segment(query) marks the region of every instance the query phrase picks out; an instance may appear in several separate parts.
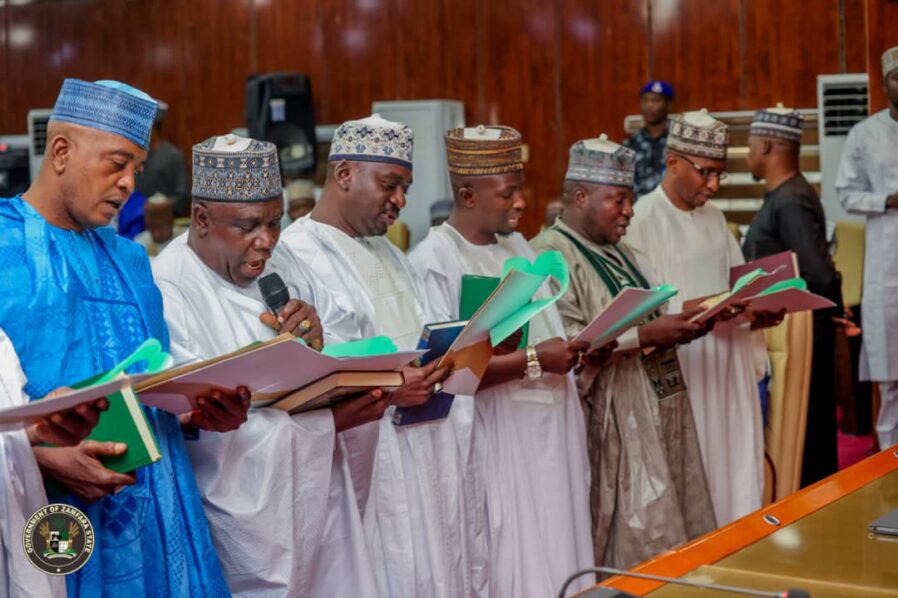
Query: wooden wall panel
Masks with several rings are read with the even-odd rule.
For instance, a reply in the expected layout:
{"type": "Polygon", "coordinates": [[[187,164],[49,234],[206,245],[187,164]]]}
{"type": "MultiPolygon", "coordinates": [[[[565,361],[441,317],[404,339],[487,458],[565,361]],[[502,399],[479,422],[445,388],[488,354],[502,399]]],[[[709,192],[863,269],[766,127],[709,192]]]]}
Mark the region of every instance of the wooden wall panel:
{"type": "Polygon", "coordinates": [[[365,117],[370,114],[372,100],[385,100],[395,98],[398,76],[397,47],[402,44],[403,34],[395,25],[395,0],[322,0],[323,22],[323,51],[327,61],[327,69],[322,73],[327,94],[327,113],[334,122],[365,117]]]}
{"type": "Polygon", "coordinates": [[[182,148],[188,156],[191,145],[212,136],[228,132],[233,128],[245,126],[244,111],[245,80],[250,71],[250,13],[252,0],[180,0],[182,7],[184,34],[184,88],[178,102],[186,111],[189,119],[180,139],[182,148]]]}
{"type": "Polygon", "coordinates": [[[187,38],[187,30],[184,11],[185,5],[178,0],[156,0],[152,3],[128,2],[122,5],[122,25],[126,40],[125,57],[114,76],[169,104],[169,108],[163,127],[165,136],[177,144],[188,148],[198,140],[193,138],[190,132],[190,125],[195,119],[195,113],[204,110],[200,102],[189,102],[185,77],[188,64],[185,58],[185,46],[187,38]]]}
{"type": "Polygon", "coordinates": [[[754,109],[772,106],[781,100],[787,107],[812,108],[816,106],[816,75],[822,73],[840,73],[840,25],[839,0],[816,0],[814,10],[808,10],[807,3],[778,0],[750,0],[745,18],[745,60],[746,94],[744,109],[754,109]],[[831,43],[820,43],[828,39],[831,43]]]}
{"type": "MultiPolygon", "coordinates": [[[[6,4],[6,0],[0,0],[0,79],[6,86],[8,79],[7,64],[8,60],[7,43],[8,31],[8,12],[5,8],[6,4]]],[[[7,132],[12,130],[12,124],[8,120],[13,102],[12,93],[0,93],[0,134],[7,132]]],[[[8,86],[3,88],[9,90],[8,86]]]]}
{"type": "Polygon", "coordinates": [[[654,77],[670,81],[676,87],[676,110],[683,111],[706,107],[710,110],[736,110],[742,108],[744,103],[740,96],[741,82],[740,47],[740,0],[650,0],[651,6],[654,59],[654,77]]]}
{"type": "Polygon", "coordinates": [[[843,45],[845,56],[845,72],[852,73],[866,72],[866,1],[850,0],[842,0],[845,37],[843,41],[843,45]]]}
{"type": "Polygon", "coordinates": [[[15,101],[11,103],[6,120],[9,129],[5,133],[20,134],[27,131],[27,111],[33,108],[52,108],[64,77],[73,77],[91,80],[116,77],[129,57],[126,53],[125,38],[122,32],[121,3],[115,0],[106,0],[99,2],[68,4],[43,4],[5,7],[8,34],[5,52],[8,69],[5,88],[16,91],[15,101]],[[84,35],[84,31],[92,31],[92,35],[84,35]]]}
{"type": "Polygon", "coordinates": [[[520,4],[513,10],[499,2],[481,2],[483,25],[481,32],[489,32],[483,42],[489,50],[483,55],[484,101],[476,115],[467,114],[469,124],[504,124],[518,129],[529,149],[529,161],[525,166],[528,206],[522,219],[522,230],[528,234],[537,231],[542,220],[545,202],[559,190],[564,159],[561,152],[560,133],[560,89],[556,64],[559,33],[556,28],[556,14],[554,4],[537,0],[519,0],[520,4]]]}
{"type": "Polygon", "coordinates": [[[402,36],[403,42],[397,49],[397,64],[398,74],[395,99],[425,99],[446,98],[462,100],[473,109],[478,100],[477,73],[477,0],[431,0],[425,3],[418,0],[395,0],[397,19],[396,25],[402,36]]]}
{"type": "Polygon", "coordinates": [[[867,56],[870,81],[870,99],[871,113],[885,108],[887,104],[882,87],[882,77],[881,56],[886,49],[898,45],[898,3],[884,0],[867,0],[867,27],[868,35],[867,56]]]}
{"type": "Polygon", "coordinates": [[[521,129],[531,153],[526,169],[531,203],[522,226],[524,233],[536,232],[545,204],[559,190],[571,142],[603,131],[619,141],[623,116],[638,111],[637,90],[650,75],[670,80],[677,88],[676,109],[748,110],[780,101],[804,107],[815,105],[815,75],[820,72],[859,71],[870,65],[874,107],[881,107],[879,53],[898,40],[898,3],[881,0],[806,0],[798,4],[781,0],[239,0],[85,0],[62,3],[49,1],[19,6],[0,0],[0,79],[12,93],[0,93],[0,134],[25,133],[27,109],[52,106],[63,77],[124,79],[171,104],[166,133],[187,153],[194,142],[244,124],[244,82],[249,73],[289,70],[311,75],[319,122],[331,124],[367,115],[373,100],[449,98],[464,101],[468,123],[503,123],[521,129]]]}
{"type": "Polygon", "coordinates": [[[577,140],[596,136],[604,132],[613,140],[619,142],[624,138],[623,120],[626,115],[638,112],[638,91],[649,78],[647,4],[625,0],[611,0],[599,3],[588,0],[561,0],[560,8],[562,32],[561,36],[562,146],[566,161],[568,147],[577,140]]]}
{"type": "Polygon", "coordinates": [[[318,0],[299,2],[292,0],[268,0],[254,3],[255,19],[256,65],[251,65],[257,73],[287,71],[303,73],[310,77],[317,118],[320,122],[334,122],[330,104],[324,101],[329,95],[326,85],[327,81],[323,75],[328,69],[328,62],[323,47],[323,5],[327,0],[318,0]]]}

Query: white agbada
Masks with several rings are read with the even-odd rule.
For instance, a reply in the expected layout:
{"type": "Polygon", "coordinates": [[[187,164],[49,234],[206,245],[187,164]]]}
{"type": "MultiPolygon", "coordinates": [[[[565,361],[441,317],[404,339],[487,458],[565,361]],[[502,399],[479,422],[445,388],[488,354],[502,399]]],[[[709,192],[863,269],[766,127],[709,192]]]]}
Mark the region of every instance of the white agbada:
{"type": "MultiPolygon", "coordinates": [[[[488,525],[490,595],[502,597],[555,596],[566,578],[575,571],[594,566],[589,503],[589,473],[584,419],[573,375],[544,374],[540,381],[518,380],[478,392],[475,398],[474,455],[477,476],[485,491],[480,500],[488,525]]],[[[470,244],[448,222],[432,229],[409,258],[424,281],[428,295],[444,319],[457,319],[462,275],[501,276],[504,262],[512,256],[536,257],[520,233],[498,238],[497,244],[482,246],[470,244]]],[[[566,336],[557,308],[551,307],[530,321],[529,344],[536,344],[549,338],[566,336]]],[[[571,586],[571,590],[584,589],[595,582],[585,576],[571,586]]]]}
{"type": "Polygon", "coordinates": [[[839,200],[848,212],[866,215],[864,282],[862,301],[862,316],[863,339],[860,367],[860,379],[880,382],[882,401],[877,427],[880,443],[884,448],[898,442],[898,300],[898,262],[894,258],[898,249],[898,210],[885,208],[887,196],[898,192],[898,124],[886,108],[853,127],[846,140],[836,181],[839,200]]]}
{"type": "MultiPolygon", "coordinates": [[[[276,409],[251,410],[248,421],[236,431],[225,433],[201,432],[199,440],[186,442],[214,540],[231,592],[240,596],[377,596],[348,465],[337,443],[331,410],[320,410],[293,416],[276,409]]],[[[163,296],[166,320],[171,334],[171,351],[177,364],[210,358],[274,336],[275,332],[258,320],[267,309],[256,284],[242,288],[226,281],[204,263],[188,245],[186,233],[173,240],[152,263],[154,276],[163,296]]],[[[333,323],[325,339],[329,341],[358,335],[354,314],[339,313],[325,292],[308,284],[311,275],[291,253],[276,247],[264,273],[277,272],[287,284],[291,296],[314,304],[323,321],[333,323]]]]}
{"type": "Polygon", "coordinates": [[[861,359],[861,380],[898,381],[898,303],[894,299],[898,294],[898,221],[898,210],[885,210],[886,197],[898,191],[898,122],[891,118],[888,110],[883,110],[854,126],[849,133],[844,147],[836,184],[839,200],[848,212],[866,215],[864,283],[862,306],[863,349],[861,359]]]}
{"type": "MultiPolygon", "coordinates": [[[[380,595],[394,598],[461,597],[477,591],[478,572],[482,567],[483,552],[466,540],[465,498],[463,485],[473,408],[470,400],[456,399],[447,421],[398,429],[392,422],[392,407],[380,422],[376,446],[369,441],[367,449],[359,442],[349,459],[364,459],[366,455],[377,455],[363,516],[380,595]]],[[[305,217],[290,225],[280,240],[315,272],[314,284],[328,288],[341,310],[353,312],[374,325],[375,333],[391,337],[400,349],[415,349],[424,324],[434,321],[422,285],[401,253],[384,237],[354,239],[336,228],[305,217]]],[[[366,482],[353,474],[358,489],[366,482]]]]}
{"type": "MultiPolygon", "coordinates": [[[[747,323],[718,325],[708,335],[679,348],[678,352],[690,397],[707,478],[718,524],[722,526],[761,507],[763,484],[764,440],[758,386],[767,359],[762,333],[753,333],[747,323]]],[[[729,289],[729,268],[745,262],[739,246],[727,228],[722,211],[711,203],[691,211],[683,211],[674,206],[660,185],[634,205],[634,215],[625,238],[627,243],[647,260],[660,280],[678,288],[680,292],[670,303],[669,313],[681,313],[683,301],[719,293],[729,289]]]]}
{"type": "MultiPolygon", "coordinates": [[[[0,432],[0,598],[29,598],[62,597],[66,595],[64,579],[47,575],[32,565],[28,560],[23,548],[23,531],[26,520],[36,511],[47,504],[42,478],[35,459],[32,448],[24,431],[0,432]]],[[[24,404],[29,400],[22,390],[27,381],[11,342],[4,332],[0,331],[0,409],[24,404]]]]}

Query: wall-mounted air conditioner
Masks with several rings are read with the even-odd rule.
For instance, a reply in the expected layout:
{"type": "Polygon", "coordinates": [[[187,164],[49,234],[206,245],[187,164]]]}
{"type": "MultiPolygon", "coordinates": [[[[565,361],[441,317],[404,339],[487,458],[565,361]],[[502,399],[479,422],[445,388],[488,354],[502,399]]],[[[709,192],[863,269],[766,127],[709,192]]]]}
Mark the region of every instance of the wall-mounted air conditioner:
{"type": "Polygon", "coordinates": [[[53,109],[33,109],[28,112],[27,119],[27,126],[29,142],[29,150],[30,170],[31,180],[34,181],[38,173],[45,149],[47,141],[47,125],[53,109]]]}
{"type": "Polygon", "coordinates": [[[402,211],[400,218],[410,229],[410,249],[427,235],[430,228],[430,205],[439,200],[452,198],[451,186],[449,180],[444,136],[448,130],[465,126],[464,106],[462,102],[450,100],[418,100],[414,101],[375,101],[372,106],[372,111],[381,115],[385,119],[404,123],[413,130],[414,138],[413,164],[414,168],[414,183],[410,189],[407,205],[402,211]]]}
{"type": "Polygon", "coordinates": [[[839,167],[843,147],[848,133],[853,126],[868,116],[868,101],[869,81],[867,73],[856,74],[820,75],[817,80],[819,117],[818,123],[819,133],[821,180],[821,198],[828,221],[850,220],[863,220],[862,216],[850,215],[843,209],[838,200],[835,189],[835,182],[839,167]]]}

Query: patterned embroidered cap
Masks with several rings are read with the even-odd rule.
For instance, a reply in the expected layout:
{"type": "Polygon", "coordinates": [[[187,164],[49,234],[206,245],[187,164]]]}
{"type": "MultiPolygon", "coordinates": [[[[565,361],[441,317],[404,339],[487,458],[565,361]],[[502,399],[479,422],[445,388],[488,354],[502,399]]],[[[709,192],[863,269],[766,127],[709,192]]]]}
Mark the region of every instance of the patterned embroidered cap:
{"type": "Polygon", "coordinates": [[[329,162],[343,160],[391,163],[412,170],[413,144],[413,133],[411,128],[404,124],[383,119],[378,113],[364,119],[344,122],[335,131],[328,160],[329,162]]]}
{"type": "Polygon", "coordinates": [[[145,93],[129,85],[116,81],[107,80],[90,82],[69,78],[64,81],[49,120],[66,122],[120,135],[143,149],[148,149],[153,122],[157,109],[157,102],[145,93]]]}
{"type": "Polygon", "coordinates": [[[672,121],[669,132],[667,143],[667,150],[687,155],[703,157],[718,160],[725,160],[727,155],[728,137],[728,128],[726,124],[711,117],[705,108],[698,111],[686,112],[672,121]]]}
{"type": "Polygon", "coordinates": [[[264,202],[283,197],[276,146],[272,143],[229,134],[210,138],[193,146],[192,174],[193,178],[192,197],[199,199],[221,202],[264,202]]]}
{"type": "Polygon", "coordinates": [[[670,100],[674,100],[674,89],[668,82],[661,80],[653,80],[645,84],[640,91],[640,96],[641,96],[647,93],[656,93],[661,95],[670,100]]]}
{"type": "Polygon", "coordinates": [[[488,127],[480,125],[472,128],[459,128],[448,131],[445,140],[447,153],[448,169],[450,173],[465,176],[484,176],[523,171],[522,154],[522,138],[520,133],[511,127],[501,126],[488,127]]]}
{"type": "Polygon", "coordinates": [[[801,143],[803,118],[799,112],[791,108],[785,108],[781,102],[776,107],[759,110],[755,113],[750,129],[750,134],[760,136],[776,138],[796,143],[801,143]]]}
{"type": "Polygon", "coordinates": [[[570,151],[568,168],[565,176],[565,180],[597,184],[619,186],[633,189],[634,184],[635,162],[635,151],[609,140],[606,134],[602,134],[598,139],[579,140],[571,146],[570,151]]]}
{"type": "Polygon", "coordinates": [[[898,45],[885,51],[882,58],[883,77],[888,77],[894,70],[898,69],[898,45]]]}

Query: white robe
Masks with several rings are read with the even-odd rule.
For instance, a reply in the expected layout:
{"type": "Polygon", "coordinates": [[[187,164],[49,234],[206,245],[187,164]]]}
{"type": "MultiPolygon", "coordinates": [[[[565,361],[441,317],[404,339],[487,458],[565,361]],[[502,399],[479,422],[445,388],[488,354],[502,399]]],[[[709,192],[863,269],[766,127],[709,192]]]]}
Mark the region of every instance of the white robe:
{"type": "MultiPolygon", "coordinates": [[[[679,348],[678,353],[690,397],[708,482],[718,524],[723,525],[760,508],[763,488],[764,438],[757,382],[763,374],[766,355],[762,333],[752,333],[748,324],[725,323],[717,326],[708,335],[679,348]]],[[[625,239],[629,246],[642,254],[661,281],[676,286],[680,292],[671,303],[669,313],[681,313],[683,301],[723,292],[729,288],[729,271],[732,266],[745,263],[738,244],[727,228],[722,211],[711,203],[689,212],[676,208],[660,186],[635,204],[633,217],[625,239]]]]}
{"type": "MultiPolygon", "coordinates": [[[[463,491],[463,472],[473,410],[471,402],[456,398],[447,421],[401,428],[392,425],[392,407],[378,424],[379,434],[366,442],[357,434],[349,459],[364,462],[375,454],[374,476],[367,480],[354,473],[353,479],[360,490],[367,483],[368,490],[363,517],[380,595],[393,598],[460,597],[472,593],[472,570],[484,557],[471,551],[466,537],[465,497],[463,491]]],[[[305,217],[290,225],[280,240],[315,272],[315,284],[328,288],[341,309],[354,312],[373,326],[375,333],[391,337],[401,350],[415,349],[424,324],[434,321],[422,286],[402,254],[383,237],[355,239],[333,227],[305,217]]]]}
{"type": "Polygon", "coordinates": [[[854,126],[847,137],[836,181],[836,188],[840,202],[847,211],[866,216],[864,283],[862,302],[863,342],[860,367],[860,379],[882,382],[898,380],[898,281],[898,209],[885,210],[886,197],[898,191],[898,122],[891,118],[888,110],[883,110],[854,126]]]}
{"type": "MultiPolygon", "coordinates": [[[[0,433],[0,598],[38,598],[66,596],[64,578],[50,576],[40,571],[29,562],[23,548],[23,531],[26,520],[36,511],[47,504],[42,478],[35,459],[32,448],[24,431],[0,433]]],[[[0,408],[22,405],[29,400],[22,390],[26,380],[13,347],[6,334],[0,331],[0,408]]]]}
{"type": "MultiPolygon", "coordinates": [[[[213,537],[231,592],[241,596],[377,596],[348,466],[336,438],[331,410],[320,410],[292,416],[278,409],[251,410],[248,421],[237,430],[229,433],[201,432],[199,440],[187,444],[213,537]]],[[[254,341],[272,338],[275,332],[258,320],[267,309],[256,284],[241,288],[226,281],[205,264],[187,244],[187,234],[178,237],[152,262],[154,277],[163,294],[165,313],[171,336],[171,352],[177,364],[206,359],[241,348],[254,341]]],[[[334,323],[325,339],[329,340],[357,335],[354,315],[339,312],[323,290],[309,286],[310,273],[287,251],[276,247],[264,272],[278,272],[288,286],[292,298],[300,298],[316,306],[322,320],[334,323]]]]}
{"type": "MultiPolygon", "coordinates": [[[[573,376],[546,374],[539,381],[512,381],[476,393],[473,448],[477,479],[484,489],[479,502],[486,516],[490,594],[501,597],[554,597],[569,574],[594,565],[589,504],[590,475],[583,414],[573,376]]],[[[447,223],[433,229],[415,249],[409,259],[424,280],[428,296],[437,306],[443,319],[457,319],[462,275],[500,276],[506,259],[519,255],[532,260],[535,254],[520,234],[498,239],[498,244],[483,246],[472,245],[447,223]]],[[[535,344],[553,337],[567,336],[556,308],[552,306],[530,321],[529,344],[535,344]]],[[[584,589],[595,582],[585,577],[571,585],[571,590],[584,589]]]]}

